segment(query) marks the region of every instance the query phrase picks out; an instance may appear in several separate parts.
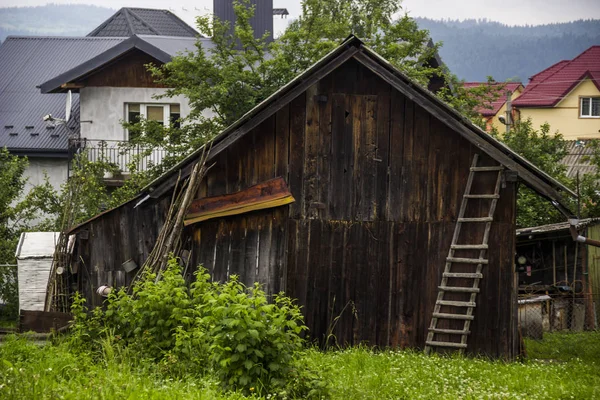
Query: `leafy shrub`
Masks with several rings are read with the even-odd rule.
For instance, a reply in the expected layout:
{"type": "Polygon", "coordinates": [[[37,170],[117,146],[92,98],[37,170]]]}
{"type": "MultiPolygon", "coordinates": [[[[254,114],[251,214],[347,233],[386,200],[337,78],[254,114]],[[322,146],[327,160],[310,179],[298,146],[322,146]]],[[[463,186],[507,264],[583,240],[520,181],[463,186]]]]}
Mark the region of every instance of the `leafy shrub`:
{"type": "Polygon", "coordinates": [[[81,297],[76,295],[73,301],[74,326],[70,341],[77,348],[93,351],[106,359],[111,346],[125,347],[128,355],[157,362],[160,371],[170,376],[182,377],[189,374],[211,372],[221,383],[225,389],[265,395],[270,394],[286,397],[321,397],[326,391],[326,387],[316,374],[298,363],[304,343],[299,334],[306,329],[300,309],[291,299],[281,294],[275,295],[271,304],[258,283],[249,289],[234,276],[226,283],[212,282],[209,274],[201,267],[195,275],[195,282],[188,286],[182,276],[177,260],[173,257],[159,279],[153,274],[147,274],[130,296],[124,289],[109,295],[103,311],[99,306],[89,315],[81,297]]]}
{"type": "Polygon", "coordinates": [[[192,326],[193,316],[192,300],[185,281],[180,272],[180,268],[175,258],[171,259],[168,267],[158,280],[155,274],[148,274],[133,291],[133,296],[128,295],[124,289],[109,296],[107,308],[104,314],[107,326],[111,327],[127,345],[133,345],[149,358],[160,359],[168,352],[173,350],[176,346],[176,337],[173,333],[179,328],[189,331],[192,326]]]}
{"type": "MultiPolygon", "coordinates": [[[[210,290],[202,291],[202,299],[198,306],[200,321],[210,339],[210,358],[213,370],[227,388],[242,388],[246,390],[253,388],[260,394],[274,387],[283,387],[292,369],[292,365],[295,355],[302,349],[303,340],[299,335],[305,328],[299,307],[293,304],[292,300],[282,294],[276,295],[273,303],[269,304],[266,296],[258,283],[248,292],[246,287],[234,275],[226,284],[213,283],[210,290]]],[[[205,288],[204,282],[199,283],[205,288]]],[[[208,275],[203,275],[204,280],[208,275]]]]}

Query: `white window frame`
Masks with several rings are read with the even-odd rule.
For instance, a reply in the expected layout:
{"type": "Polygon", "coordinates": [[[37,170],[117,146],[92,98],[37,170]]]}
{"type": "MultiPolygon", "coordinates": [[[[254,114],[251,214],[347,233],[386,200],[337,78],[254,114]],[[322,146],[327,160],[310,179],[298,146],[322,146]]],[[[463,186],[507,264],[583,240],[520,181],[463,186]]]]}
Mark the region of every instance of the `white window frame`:
{"type": "Polygon", "coordinates": [[[600,97],[596,96],[582,96],[581,98],[580,96],[579,109],[579,118],[589,118],[596,119],[600,118],[600,114],[598,115],[592,115],[593,106],[592,108],[593,99],[599,99],[596,101],[600,101],[600,97]],[[590,103],[589,108],[590,115],[584,115],[583,112],[583,103],[584,99],[589,99],[590,103]]]}
{"type": "MultiPolygon", "coordinates": [[[[150,106],[163,106],[163,126],[168,127],[170,123],[171,106],[180,106],[180,117],[181,115],[181,104],[175,103],[143,103],[131,102],[129,103],[125,103],[125,120],[129,123],[129,109],[130,105],[139,105],[140,109],[140,117],[145,118],[147,114],[147,107],[150,106]]],[[[126,130],[126,140],[129,140],[129,132],[130,131],[126,130]]]]}

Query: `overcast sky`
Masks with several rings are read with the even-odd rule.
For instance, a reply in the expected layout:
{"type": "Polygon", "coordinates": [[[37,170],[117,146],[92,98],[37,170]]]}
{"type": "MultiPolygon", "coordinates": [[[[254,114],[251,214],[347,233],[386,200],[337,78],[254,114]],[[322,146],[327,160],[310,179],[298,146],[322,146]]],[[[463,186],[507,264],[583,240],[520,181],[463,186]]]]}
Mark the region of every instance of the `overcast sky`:
{"type": "MultiPolygon", "coordinates": [[[[426,17],[434,19],[450,18],[455,19],[484,18],[512,25],[522,25],[529,24],[533,25],[593,18],[600,19],[600,0],[403,0],[403,9],[414,17],[426,17]]],[[[53,0],[50,3],[61,4],[93,4],[117,9],[125,6],[155,8],[168,8],[187,22],[193,22],[195,15],[211,12],[213,0],[173,0],[168,2],[160,0],[53,0]]],[[[287,7],[292,17],[300,13],[300,0],[274,0],[274,7],[287,7]]],[[[0,0],[0,6],[36,6],[46,4],[50,1],[34,0],[0,0]]],[[[280,22],[276,26],[276,30],[281,29],[284,25],[280,22]]]]}

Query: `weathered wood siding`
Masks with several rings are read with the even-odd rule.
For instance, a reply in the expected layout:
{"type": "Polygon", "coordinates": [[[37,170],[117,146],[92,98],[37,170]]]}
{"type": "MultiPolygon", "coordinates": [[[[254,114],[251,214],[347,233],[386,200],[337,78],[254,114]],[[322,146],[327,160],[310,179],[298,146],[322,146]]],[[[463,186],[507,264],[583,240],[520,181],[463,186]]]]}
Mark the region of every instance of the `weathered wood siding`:
{"type": "MultiPolygon", "coordinates": [[[[193,264],[203,264],[218,281],[237,273],[245,283],[262,282],[270,294],[283,289],[301,303],[312,338],[322,342],[328,337],[341,345],[363,343],[381,346],[423,347],[473,154],[480,153],[482,165],[498,165],[474,146],[352,59],[303,93],[270,118],[218,155],[216,162],[199,190],[198,197],[229,194],[278,176],[284,177],[296,201],[288,206],[196,223],[186,228],[183,246],[191,248],[193,264]]],[[[516,183],[505,181],[490,234],[489,266],[485,266],[468,351],[511,358],[517,353],[516,286],[514,267],[516,183]]],[[[144,205],[134,212],[124,208],[91,225],[90,234],[118,248],[130,246],[129,250],[110,262],[118,269],[129,256],[141,263],[162,221],[165,200],[157,205],[144,205]]],[[[474,183],[474,193],[492,193],[496,174],[479,174],[474,183]]],[[[480,243],[484,226],[466,225],[461,235],[462,243],[480,243]]],[[[466,216],[480,216],[489,209],[486,200],[474,200],[466,216]]],[[[105,244],[88,256],[96,260],[109,256],[105,244]]],[[[109,271],[96,272],[97,282],[106,274],[120,277],[121,271],[109,271]]],[[[456,257],[476,255],[458,251],[456,257]]]]}
{"type": "Polygon", "coordinates": [[[88,87],[92,86],[99,87],[141,87],[152,88],[165,86],[157,83],[145,66],[147,64],[161,65],[161,63],[149,55],[139,50],[133,50],[99,70],[84,78],[80,83],[88,87]]]}
{"type": "Polygon", "coordinates": [[[117,287],[126,286],[130,284],[137,270],[126,273],[122,267],[123,262],[133,259],[140,267],[152,250],[160,228],[164,222],[170,199],[165,198],[159,202],[142,207],[134,208],[135,202],[131,202],[117,209],[107,213],[91,221],[81,230],[77,232],[77,238],[74,261],[77,265],[77,288],[87,300],[87,305],[93,307],[101,305],[104,299],[95,293],[96,289],[102,285],[117,287]]]}
{"type": "MultiPolygon", "coordinates": [[[[269,293],[283,289],[303,306],[311,337],[322,342],[331,332],[339,344],[366,343],[383,346],[422,347],[424,342],[471,161],[478,149],[357,63],[352,60],[312,87],[252,132],[222,153],[198,196],[214,196],[237,191],[270,178],[281,176],[285,178],[296,201],[284,210],[266,211],[191,225],[198,250],[195,261],[205,264],[218,280],[235,271],[248,284],[257,279],[266,284],[269,293]],[[266,239],[275,247],[267,251],[262,245],[266,239]]],[[[502,191],[490,237],[489,265],[484,269],[484,278],[469,342],[470,350],[497,356],[512,356],[516,352],[515,275],[513,270],[515,201],[515,184],[508,181],[502,191]]],[[[476,193],[492,193],[496,174],[479,174],[473,186],[476,193]]],[[[484,226],[465,226],[461,237],[466,244],[481,241],[484,226]]],[[[467,216],[480,216],[488,210],[488,200],[474,200],[467,216]]],[[[483,154],[482,165],[498,165],[483,154]]],[[[477,256],[472,253],[457,251],[457,256],[477,256]]]]}

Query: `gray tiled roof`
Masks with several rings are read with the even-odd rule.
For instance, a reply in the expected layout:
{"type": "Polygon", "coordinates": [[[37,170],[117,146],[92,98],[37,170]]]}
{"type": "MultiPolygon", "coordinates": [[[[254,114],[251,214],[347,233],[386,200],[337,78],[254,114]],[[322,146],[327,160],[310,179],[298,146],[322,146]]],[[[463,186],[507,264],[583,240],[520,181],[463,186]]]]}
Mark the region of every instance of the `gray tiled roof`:
{"type": "Polygon", "coordinates": [[[122,8],[94,30],[87,35],[91,37],[112,37],[116,36],[123,37],[127,37],[135,35],[152,35],[186,37],[195,37],[199,36],[198,32],[184,22],[174,14],[167,10],[139,8],[122,8]]]}
{"type": "Polygon", "coordinates": [[[68,127],[59,124],[55,129],[47,129],[47,124],[41,119],[46,113],[64,119],[66,94],[42,94],[36,86],[94,57],[124,40],[124,38],[84,38],[62,37],[9,37],[0,46],[0,147],[7,147],[13,151],[31,154],[38,152],[63,153],[67,151],[68,135],[77,135],[79,131],[79,99],[77,94],[73,94],[73,104],[71,122],[68,127]]]}

